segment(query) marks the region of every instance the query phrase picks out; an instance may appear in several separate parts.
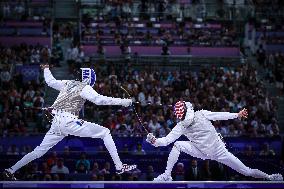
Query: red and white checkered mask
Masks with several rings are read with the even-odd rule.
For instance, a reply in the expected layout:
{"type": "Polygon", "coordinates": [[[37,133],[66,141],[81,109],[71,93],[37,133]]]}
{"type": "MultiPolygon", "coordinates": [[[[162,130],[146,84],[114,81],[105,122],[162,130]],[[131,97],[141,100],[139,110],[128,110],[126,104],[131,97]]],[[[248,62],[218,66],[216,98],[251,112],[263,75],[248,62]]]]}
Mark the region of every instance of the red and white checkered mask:
{"type": "Polygon", "coordinates": [[[176,102],[176,103],[174,107],[174,112],[176,116],[178,119],[182,119],[185,113],[185,110],[186,106],[184,101],[180,101],[176,102]]]}

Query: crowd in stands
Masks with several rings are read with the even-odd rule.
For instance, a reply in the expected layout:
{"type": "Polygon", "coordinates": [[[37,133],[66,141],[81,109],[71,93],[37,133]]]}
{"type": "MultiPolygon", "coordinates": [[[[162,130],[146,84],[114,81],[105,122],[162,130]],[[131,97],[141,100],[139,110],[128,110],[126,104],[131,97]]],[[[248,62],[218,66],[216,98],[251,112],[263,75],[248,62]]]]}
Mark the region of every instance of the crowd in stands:
{"type": "Polygon", "coordinates": [[[15,20],[22,21],[34,19],[38,20],[42,20],[49,19],[50,17],[50,12],[51,8],[49,3],[50,1],[49,0],[41,1],[37,2],[37,5],[42,5],[40,6],[33,7],[33,0],[20,0],[14,1],[10,0],[0,1],[0,10],[1,8],[0,15],[0,21],[5,20],[15,20]]]}
{"type": "MultiPolygon", "coordinates": [[[[176,123],[172,106],[176,101],[182,98],[192,102],[196,110],[207,109],[213,111],[223,111],[236,112],[245,107],[248,109],[250,117],[246,120],[236,120],[216,122],[214,124],[218,132],[225,136],[272,136],[279,135],[279,129],[276,116],[277,106],[274,100],[268,96],[262,83],[258,80],[256,70],[252,67],[248,65],[242,65],[235,68],[204,68],[199,71],[165,72],[158,72],[146,70],[137,70],[129,63],[123,68],[111,65],[111,63],[95,67],[97,74],[97,81],[95,87],[98,93],[109,96],[126,97],[121,89],[116,86],[123,84],[139,104],[136,104],[137,111],[146,127],[158,137],[166,136],[176,123]]],[[[48,48],[40,46],[29,46],[23,45],[18,47],[8,48],[1,48],[1,82],[1,100],[0,105],[1,109],[1,135],[13,132],[26,132],[27,128],[27,121],[41,119],[43,112],[32,108],[44,106],[44,99],[45,89],[43,83],[34,81],[23,83],[21,74],[11,74],[11,65],[37,64],[40,62],[48,62],[51,57],[50,51],[48,48]]],[[[133,135],[140,136],[145,134],[144,130],[140,125],[135,116],[131,108],[122,108],[112,107],[102,108],[91,103],[87,102],[82,113],[84,118],[97,122],[110,129],[114,135],[121,136],[126,136],[133,135]]],[[[67,59],[72,63],[80,61],[85,61],[84,54],[78,47],[74,46],[68,50],[69,54],[67,59]]],[[[43,129],[40,131],[44,132],[47,130],[43,129]]]]}
{"type": "Polygon", "coordinates": [[[284,56],[283,52],[267,53],[261,48],[260,48],[257,53],[258,61],[265,69],[266,75],[265,79],[271,83],[275,83],[276,87],[277,88],[279,92],[278,95],[283,95],[284,93],[284,87],[283,89],[284,81],[284,74],[283,76],[284,70],[284,56]]]}
{"type": "Polygon", "coordinates": [[[256,9],[257,10],[255,10],[258,15],[256,16],[261,16],[263,18],[267,18],[268,16],[273,17],[279,17],[280,14],[282,18],[283,16],[283,8],[284,6],[283,1],[279,0],[253,0],[254,5],[256,9]]]}
{"type": "Polygon", "coordinates": [[[53,25],[53,40],[56,42],[60,41],[58,40],[67,39],[73,39],[74,35],[73,36],[74,28],[73,24],[69,23],[60,23],[54,22],[53,25]]]}
{"type": "Polygon", "coordinates": [[[23,44],[18,46],[14,46],[10,48],[0,47],[0,97],[0,130],[1,136],[4,136],[12,134],[24,134],[31,130],[36,133],[43,130],[42,126],[42,111],[38,109],[44,106],[45,85],[40,79],[24,82],[22,72],[18,68],[18,67],[30,65],[38,65],[45,62],[46,63],[50,61],[51,54],[49,48],[40,45],[30,46],[23,44]],[[35,122],[36,126],[32,128],[27,127],[29,122],[35,122]]]}
{"type": "MultiPolygon", "coordinates": [[[[280,135],[276,116],[277,105],[273,98],[269,97],[263,83],[259,81],[256,69],[250,65],[241,65],[234,67],[203,67],[199,70],[185,71],[154,71],[147,68],[143,70],[135,69],[132,63],[127,63],[122,67],[113,65],[109,62],[95,65],[97,77],[95,88],[98,93],[108,96],[129,98],[118,86],[123,85],[133,97],[137,111],[145,127],[157,137],[166,136],[173,128],[177,122],[173,112],[173,105],[178,99],[192,102],[195,110],[201,110],[237,112],[243,108],[247,108],[249,113],[248,119],[243,120],[215,121],[214,125],[217,131],[226,137],[238,137],[242,136],[257,137],[271,137],[280,135]]],[[[62,27],[55,24],[53,38],[55,42],[52,51],[47,47],[39,45],[29,46],[24,44],[8,48],[0,47],[0,137],[18,134],[25,135],[44,133],[49,129],[47,124],[43,123],[44,112],[39,109],[45,105],[45,85],[43,80],[23,82],[23,75],[15,70],[15,66],[36,65],[43,63],[49,63],[55,66],[60,66],[59,62],[63,59],[63,50],[58,41],[63,38],[73,38],[72,25],[68,23],[62,27]]],[[[82,151],[79,157],[74,158],[73,152],[66,146],[63,153],[57,154],[55,151],[45,156],[41,160],[32,162],[19,171],[16,176],[22,180],[80,180],[85,179],[94,181],[105,180],[151,180],[159,174],[161,170],[157,170],[149,163],[146,171],[142,172],[139,168],[127,174],[121,175],[114,174],[112,163],[107,161],[102,163],[94,157],[82,151]]],[[[149,31],[145,33],[131,32],[123,33],[116,29],[111,32],[115,44],[121,45],[122,52],[131,53],[130,40],[138,36],[143,39],[143,43],[147,45],[164,45],[163,51],[169,54],[166,47],[173,44],[179,40],[186,41],[186,45],[225,46],[238,45],[236,34],[230,25],[225,25],[219,30],[200,30],[195,28],[185,29],[185,23],[182,22],[169,31],[162,29],[158,29],[158,37],[149,31]]],[[[131,107],[126,108],[114,106],[97,106],[90,102],[86,102],[81,117],[109,128],[114,137],[122,137],[145,136],[146,132],[138,121],[131,107]]],[[[222,164],[207,160],[202,162],[195,159],[190,159],[190,166],[186,166],[183,162],[178,162],[173,172],[173,180],[240,180],[245,179],[234,172],[232,173],[222,164]]],[[[262,48],[256,54],[261,63],[268,68],[267,78],[275,83],[283,90],[283,69],[284,53],[274,53],[267,55],[262,48]]],[[[153,2],[142,0],[138,8],[141,13],[140,17],[146,18],[154,12],[158,13],[158,20],[163,20],[163,16],[180,12],[184,7],[178,7],[175,0],[161,0],[153,2]]],[[[106,13],[105,18],[116,18],[116,27],[121,27],[125,21],[132,17],[132,0],[127,2],[118,0],[112,1],[108,0],[105,7],[106,13]]],[[[1,3],[2,13],[2,18],[9,18],[17,15],[17,19],[25,19],[28,13],[23,0],[15,4],[1,3]]],[[[87,60],[81,47],[77,44],[72,44],[67,51],[66,59],[72,71],[77,63],[82,64],[87,60]]],[[[95,35],[98,46],[98,54],[105,54],[103,39],[104,31],[98,26],[94,32],[88,17],[83,20],[84,27],[83,36],[95,35]]],[[[256,151],[251,145],[247,145],[244,151],[238,154],[251,159],[257,155],[261,157],[273,157],[277,155],[266,142],[260,151],[256,151]]],[[[25,144],[20,150],[15,144],[4,150],[1,143],[0,148],[0,155],[4,154],[8,156],[21,156],[30,152],[33,147],[25,144]]],[[[145,155],[150,152],[143,149],[142,145],[138,143],[133,150],[126,145],[119,153],[137,155],[145,155]]],[[[265,38],[274,43],[283,43],[283,38],[265,38]]],[[[106,156],[110,155],[100,146],[101,152],[106,156]]]]}
{"type": "Polygon", "coordinates": [[[201,24],[199,29],[194,23],[188,23],[191,25],[190,28],[185,28],[189,25],[183,22],[181,23],[173,23],[171,29],[162,28],[155,28],[144,26],[145,31],[141,31],[141,29],[137,28],[122,30],[116,27],[104,26],[97,25],[95,29],[90,26],[83,25],[82,30],[82,39],[87,42],[91,41],[99,45],[122,45],[120,44],[129,45],[151,45],[168,46],[172,45],[195,46],[238,46],[238,40],[236,32],[232,28],[230,24],[223,24],[219,29],[213,28],[206,28],[206,24],[201,24]]]}
{"type": "Polygon", "coordinates": [[[265,79],[271,83],[275,83],[278,89],[279,93],[278,95],[282,95],[284,92],[284,87],[283,89],[284,81],[284,51],[282,50],[284,45],[284,29],[281,23],[277,22],[273,22],[272,20],[268,20],[267,23],[259,24],[256,25],[256,30],[259,34],[259,38],[258,36],[257,41],[258,48],[256,52],[256,56],[257,60],[262,67],[265,68],[265,72],[266,76],[265,79]]]}
{"type": "Polygon", "coordinates": [[[142,19],[149,19],[150,16],[155,17],[159,20],[181,17],[185,14],[185,9],[191,6],[198,4],[201,1],[197,0],[187,1],[186,0],[182,2],[178,0],[161,0],[153,1],[143,0],[134,2],[133,0],[121,1],[123,0],[106,0],[101,2],[104,6],[101,17],[113,19],[111,18],[120,17],[124,20],[128,20],[132,17],[138,16],[142,19]]]}
{"type": "MultiPolygon", "coordinates": [[[[120,45],[122,50],[132,45],[143,45],[150,46],[154,45],[163,46],[166,48],[169,46],[238,46],[239,43],[236,31],[233,29],[232,24],[224,22],[225,23],[194,22],[191,20],[183,20],[178,22],[167,17],[163,21],[154,16],[155,20],[146,19],[138,22],[134,20],[128,20],[134,16],[129,16],[134,8],[129,8],[133,2],[122,3],[119,1],[106,1],[105,6],[108,10],[102,19],[93,16],[87,13],[82,15],[81,31],[82,41],[84,43],[94,44],[98,45],[98,54],[105,54],[103,46],[106,45],[120,45]],[[215,28],[210,26],[210,24],[214,24],[221,25],[221,27],[215,28]],[[168,26],[163,26],[164,21],[168,26]]],[[[168,15],[175,15],[171,12],[178,6],[177,10],[184,9],[180,7],[187,5],[187,3],[183,4],[175,0],[171,1],[164,0],[154,1],[144,1],[142,0],[139,7],[139,11],[142,15],[154,12],[163,13],[164,10],[170,14],[168,15]]],[[[192,1],[191,3],[195,4],[199,1],[192,1]]]]}
{"type": "MultiPolygon", "coordinates": [[[[246,120],[236,120],[217,122],[213,122],[218,132],[225,136],[272,136],[279,135],[279,129],[276,116],[277,106],[275,100],[269,97],[262,83],[258,80],[256,70],[252,67],[248,65],[242,65],[235,68],[204,68],[198,72],[191,71],[173,72],[158,72],[146,70],[140,71],[134,69],[130,63],[125,68],[109,66],[96,67],[97,77],[97,81],[95,87],[98,93],[109,96],[123,97],[124,94],[118,86],[121,84],[130,92],[135,100],[139,102],[136,106],[138,113],[149,130],[159,137],[165,136],[173,128],[177,121],[174,116],[172,106],[177,100],[181,99],[188,100],[193,103],[195,110],[207,109],[213,111],[221,111],[236,112],[245,107],[248,109],[250,117],[246,120]]],[[[85,106],[84,113],[85,118],[99,123],[112,130],[113,134],[121,136],[138,135],[145,134],[143,129],[139,124],[131,108],[113,109],[116,107],[101,108],[92,104],[87,102],[85,106]]]]}
{"type": "MultiPolygon", "coordinates": [[[[41,37],[44,41],[44,37],[48,38],[52,32],[51,31],[51,17],[45,10],[50,8],[47,3],[49,2],[49,0],[45,0],[38,2],[38,6],[42,3],[44,5],[34,7],[32,6],[33,0],[20,0],[16,1],[0,1],[0,26],[1,24],[0,36],[2,37],[1,41],[5,41],[4,36],[27,37],[26,41],[29,41],[28,37],[35,36],[41,37]]],[[[40,37],[37,41],[37,42],[41,43],[40,37]]],[[[48,44],[48,42],[44,42],[44,44],[48,44]]],[[[16,44],[14,41],[12,44],[16,44]]],[[[35,42],[31,44],[36,44],[35,42]]]]}
{"type": "Polygon", "coordinates": [[[1,11],[3,19],[4,18],[14,18],[18,20],[26,19],[24,18],[27,17],[28,11],[26,5],[24,1],[19,1],[16,3],[2,1],[1,3],[1,7],[2,11],[1,11]]]}

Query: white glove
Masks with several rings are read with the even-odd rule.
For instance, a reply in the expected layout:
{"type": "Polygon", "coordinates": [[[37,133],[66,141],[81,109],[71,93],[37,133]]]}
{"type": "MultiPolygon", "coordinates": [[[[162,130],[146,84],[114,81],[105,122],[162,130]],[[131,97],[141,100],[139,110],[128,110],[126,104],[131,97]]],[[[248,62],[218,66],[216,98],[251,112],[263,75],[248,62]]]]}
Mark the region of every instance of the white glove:
{"type": "Polygon", "coordinates": [[[156,139],[156,137],[152,134],[154,133],[149,133],[147,136],[146,141],[156,147],[158,147],[155,145],[156,139]]]}
{"type": "Polygon", "coordinates": [[[123,99],[122,102],[122,106],[127,107],[132,105],[132,99],[123,99]]]}

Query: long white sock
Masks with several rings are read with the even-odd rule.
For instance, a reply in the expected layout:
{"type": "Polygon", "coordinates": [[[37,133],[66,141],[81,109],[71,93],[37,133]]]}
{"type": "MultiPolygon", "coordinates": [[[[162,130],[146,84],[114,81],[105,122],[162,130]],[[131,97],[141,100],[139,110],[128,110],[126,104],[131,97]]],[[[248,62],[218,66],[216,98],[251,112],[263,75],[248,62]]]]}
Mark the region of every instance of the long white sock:
{"type": "Polygon", "coordinates": [[[112,159],[114,162],[116,169],[118,170],[122,169],[123,165],[119,157],[116,146],[111,135],[112,134],[107,134],[103,139],[105,145],[112,158],[112,159]]]}
{"type": "Polygon", "coordinates": [[[252,169],[244,165],[239,159],[229,152],[225,152],[227,153],[223,153],[223,156],[220,156],[217,161],[218,161],[230,167],[236,171],[246,176],[251,176],[255,178],[260,178],[269,179],[269,175],[257,169],[252,169]]]}
{"type": "Polygon", "coordinates": [[[26,165],[37,158],[37,156],[34,152],[33,150],[32,152],[31,152],[27,154],[19,161],[13,166],[7,170],[11,173],[14,174],[17,170],[26,165]]]}
{"type": "Polygon", "coordinates": [[[251,175],[249,175],[255,178],[264,178],[269,179],[269,175],[257,169],[251,169],[251,175]]]}
{"type": "Polygon", "coordinates": [[[175,164],[178,160],[180,153],[180,151],[176,148],[178,147],[173,146],[173,147],[170,153],[167,161],[167,165],[165,173],[170,176],[173,168],[175,164]]]}

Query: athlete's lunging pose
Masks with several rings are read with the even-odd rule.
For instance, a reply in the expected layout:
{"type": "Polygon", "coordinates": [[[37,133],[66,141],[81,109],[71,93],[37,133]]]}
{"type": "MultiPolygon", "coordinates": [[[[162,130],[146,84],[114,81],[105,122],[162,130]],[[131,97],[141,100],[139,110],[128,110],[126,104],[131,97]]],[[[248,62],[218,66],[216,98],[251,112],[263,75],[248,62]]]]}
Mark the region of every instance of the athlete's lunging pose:
{"type": "Polygon", "coordinates": [[[152,133],[148,134],[146,141],[157,147],[160,146],[166,146],[178,139],[181,135],[185,135],[190,141],[179,141],[175,142],[171,152],[170,152],[167,163],[166,171],[153,180],[156,181],[172,181],[171,173],[175,163],[177,162],[180,152],[184,152],[194,157],[205,159],[215,160],[228,166],[240,173],[246,176],[251,176],[255,178],[261,178],[271,180],[283,180],[282,174],[275,174],[269,175],[257,169],[252,169],[244,165],[239,159],[229,152],[211,122],[211,120],[226,120],[245,117],[246,118],[248,114],[246,109],[241,110],[239,113],[219,112],[211,112],[206,110],[194,111],[191,103],[182,101],[178,101],[175,105],[174,109],[176,117],[181,120],[166,137],[156,139],[152,133]]]}
{"type": "Polygon", "coordinates": [[[127,165],[122,163],[118,155],[116,147],[111,135],[110,130],[97,124],[85,121],[78,118],[79,112],[83,106],[86,100],[88,100],[98,105],[121,105],[125,107],[132,105],[132,99],[122,99],[103,96],[97,93],[92,87],[94,86],[96,79],[96,75],[93,69],[87,68],[82,68],[77,72],[79,77],[75,80],[56,80],[52,75],[48,65],[42,65],[44,72],[44,77],[47,85],[61,92],[60,93],[52,106],[51,105],[53,118],[50,130],[46,134],[41,144],[25,156],[13,166],[3,172],[4,179],[11,180],[15,180],[14,173],[19,169],[35,159],[40,157],[43,155],[66,136],[71,135],[82,137],[86,137],[99,138],[103,139],[104,143],[114,162],[116,169],[119,174],[136,168],[136,165],[127,165]]]}

